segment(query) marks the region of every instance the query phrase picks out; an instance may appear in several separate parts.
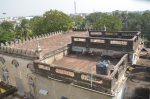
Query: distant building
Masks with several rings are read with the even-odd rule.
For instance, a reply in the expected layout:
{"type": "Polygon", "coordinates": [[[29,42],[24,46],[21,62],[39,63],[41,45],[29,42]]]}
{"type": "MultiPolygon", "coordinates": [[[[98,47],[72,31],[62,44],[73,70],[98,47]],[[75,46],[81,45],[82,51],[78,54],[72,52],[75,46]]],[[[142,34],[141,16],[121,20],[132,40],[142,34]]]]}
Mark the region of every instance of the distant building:
{"type": "Polygon", "coordinates": [[[29,20],[33,18],[35,16],[26,16],[24,17],[12,17],[0,18],[0,23],[2,23],[4,21],[8,21],[12,22],[16,24],[20,24],[23,19],[28,19],[29,20]]]}
{"type": "Polygon", "coordinates": [[[84,18],[89,14],[86,13],[77,13],[73,14],[70,14],[71,17],[78,16],[82,16],[84,18]]]}

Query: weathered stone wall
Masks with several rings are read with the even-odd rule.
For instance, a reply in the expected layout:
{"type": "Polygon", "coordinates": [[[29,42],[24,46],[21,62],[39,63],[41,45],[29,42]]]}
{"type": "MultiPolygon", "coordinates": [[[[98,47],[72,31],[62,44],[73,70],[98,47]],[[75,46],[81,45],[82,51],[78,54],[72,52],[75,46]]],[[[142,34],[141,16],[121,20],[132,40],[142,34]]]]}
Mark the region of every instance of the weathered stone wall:
{"type": "Polygon", "coordinates": [[[101,92],[103,92],[109,94],[114,94],[114,93],[117,89],[118,88],[120,83],[123,82],[124,78],[125,78],[124,75],[127,67],[128,59],[128,54],[124,55],[114,68],[110,76],[106,76],[94,74],[92,76],[92,86],[91,83],[91,75],[90,73],[80,72],[82,71],[77,71],[70,69],[54,65],[46,64],[47,63],[38,62],[38,61],[34,63],[35,70],[34,74],[35,73],[38,75],[40,75],[46,78],[56,79],[62,82],[63,83],[68,84],[72,84],[94,90],[101,92]]]}
{"type": "Polygon", "coordinates": [[[113,96],[108,94],[102,93],[96,91],[90,90],[87,88],[76,86],[72,84],[65,84],[60,82],[53,79],[47,78],[45,78],[41,76],[37,75],[37,77],[35,79],[35,83],[36,87],[35,96],[36,99],[61,99],[62,95],[63,96],[69,99],[123,99],[124,93],[125,87],[126,89],[126,85],[125,83],[121,84],[121,86],[118,90],[116,95],[113,96]],[[38,92],[42,89],[43,90],[45,90],[49,92],[45,95],[44,95],[38,92]]]}
{"type": "Polygon", "coordinates": [[[61,99],[62,96],[67,97],[69,99],[121,99],[119,98],[118,98],[108,95],[96,92],[97,91],[93,91],[86,89],[85,89],[81,87],[75,87],[75,86],[70,84],[66,84],[53,80],[46,78],[44,78],[38,75],[35,81],[36,83],[36,94],[35,94],[37,99],[61,99]],[[48,94],[47,95],[43,95],[38,92],[42,89],[47,90],[48,92],[48,94]]]}
{"type": "Polygon", "coordinates": [[[26,49],[25,51],[25,49],[17,48],[13,48],[9,46],[0,46],[0,54],[3,55],[13,56],[23,58],[32,59],[30,60],[35,59],[39,58],[38,57],[38,55],[36,55],[35,51],[30,50],[26,49]]]}
{"type": "MultiPolygon", "coordinates": [[[[11,85],[19,87],[19,90],[23,90],[27,92],[29,92],[28,79],[28,75],[32,74],[31,69],[30,71],[30,67],[33,63],[33,61],[31,60],[24,59],[15,57],[8,55],[4,55],[0,54],[0,58],[1,57],[5,60],[4,65],[1,61],[0,64],[0,70],[2,70],[2,67],[6,66],[8,70],[9,74],[9,82],[11,85]],[[19,82],[19,85],[16,79],[18,79],[22,82],[19,82]]],[[[0,75],[2,73],[1,71],[0,75]]]]}
{"type": "MultiPolygon", "coordinates": [[[[14,46],[26,42],[30,43],[30,41],[34,41],[35,40],[47,38],[52,36],[62,34],[61,30],[60,32],[56,32],[52,33],[44,34],[37,36],[24,39],[22,41],[20,40],[12,41],[8,43],[7,41],[5,44],[1,43],[0,48],[0,79],[3,80],[3,76],[1,75],[3,66],[4,67],[7,67],[8,73],[9,71],[9,75],[8,79],[10,84],[14,86],[17,86],[18,89],[20,94],[22,95],[25,93],[23,92],[28,92],[30,91],[28,79],[30,75],[33,75],[31,69],[35,69],[33,67],[33,61],[39,58],[36,54],[35,51],[24,49],[19,48],[15,48],[14,46]]],[[[52,51],[53,56],[54,59],[58,59],[62,57],[62,55],[67,53],[66,50],[64,52],[62,48],[62,53],[58,54],[56,50],[54,54],[52,51]]],[[[59,53],[59,50],[58,51],[59,53]]]]}
{"type": "Polygon", "coordinates": [[[61,59],[68,54],[68,51],[70,47],[68,46],[64,46],[64,47],[51,52],[49,54],[45,55],[45,57],[41,60],[42,62],[51,64],[53,61],[60,60],[61,59]]]}

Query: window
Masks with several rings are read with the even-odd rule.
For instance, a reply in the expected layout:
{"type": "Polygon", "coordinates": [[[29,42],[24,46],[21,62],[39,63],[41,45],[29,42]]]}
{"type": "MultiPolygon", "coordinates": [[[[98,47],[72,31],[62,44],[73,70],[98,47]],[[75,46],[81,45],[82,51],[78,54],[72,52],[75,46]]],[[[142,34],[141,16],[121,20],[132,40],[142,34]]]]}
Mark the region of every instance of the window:
{"type": "Polygon", "coordinates": [[[105,40],[95,39],[90,39],[90,42],[97,43],[105,43],[105,40]]]}
{"type": "Polygon", "coordinates": [[[74,41],[78,41],[85,42],[87,40],[84,38],[74,38],[74,41]]]}
{"type": "Polygon", "coordinates": [[[50,71],[50,67],[42,65],[38,65],[38,68],[41,69],[50,71]]]}
{"type": "Polygon", "coordinates": [[[69,99],[69,98],[62,96],[61,99],[69,99]]]}

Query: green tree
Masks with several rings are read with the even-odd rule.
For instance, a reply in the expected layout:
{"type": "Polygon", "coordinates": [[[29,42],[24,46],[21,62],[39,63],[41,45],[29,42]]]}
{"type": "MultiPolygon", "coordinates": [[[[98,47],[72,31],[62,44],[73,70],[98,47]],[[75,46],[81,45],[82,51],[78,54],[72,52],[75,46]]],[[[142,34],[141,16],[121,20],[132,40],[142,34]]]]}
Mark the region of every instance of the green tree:
{"type": "Polygon", "coordinates": [[[12,22],[5,21],[1,23],[0,26],[0,42],[4,42],[12,40],[15,38],[14,26],[12,22]]]}
{"type": "Polygon", "coordinates": [[[108,15],[104,14],[106,15],[101,16],[101,19],[100,17],[94,25],[94,28],[101,29],[102,29],[103,26],[104,28],[104,24],[107,28],[107,31],[117,31],[121,30],[122,26],[122,24],[121,20],[117,17],[109,15],[108,15]]]}
{"type": "Polygon", "coordinates": [[[43,23],[45,26],[45,30],[44,28],[45,32],[44,30],[45,33],[49,32],[60,31],[58,30],[66,31],[72,28],[73,24],[73,23],[70,17],[64,13],[60,11],[55,10],[52,10],[45,12],[43,16],[44,18],[43,23]]]}
{"type": "Polygon", "coordinates": [[[85,28],[85,19],[81,16],[73,16],[72,19],[74,22],[74,27],[77,28],[85,28]]]}
{"type": "Polygon", "coordinates": [[[93,26],[99,19],[103,14],[104,13],[98,12],[94,12],[96,13],[92,13],[86,16],[85,18],[87,27],[92,28],[93,28],[93,26]]]}
{"type": "Polygon", "coordinates": [[[16,25],[15,31],[16,29],[16,37],[18,38],[22,38],[20,39],[25,38],[26,38],[32,35],[32,32],[30,28],[29,20],[25,19],[24,18],[21,22],[21,25],[20,23],[17,27],[16,25]]]}
{"type": "Polygon", "coordinates": [[[9,31],[10,30],[14,30],[14,26],[13,23],[6,21],[5,21],[1,23],[0,26],[2,29],[9,31]]]}
{"type": "Polygon", "coordinates": [[[150,11],[145,11],[142,15],[141,19],[142,21],[142,30],[149,32],[150,32],[150,11]]]}
{"type": "Polygon", "coordinates": [[[141,28],[141,14],[136,12],[131,12],[133,13],[128,13],[128,17],[126,21],[126,24],[123,24],[123,30],[130,31],[139,31],[141,28]]]}
{"type": "Polygon", "coordinates": [[[142,21],[141,27],[142,31],[142,33],[146,36],[144,37],[150,41],[150,11],[145,11],[142,15],[141,19],[142,21]]]}
{"type": "Polygon", "coordinates": [[[43,22],[44,17],[43,19],[43,17],[36,16],[30,20],[30,26],[33,33],[33,35],[39,35],[43,33],[45,33],[45,26],[43,22]]]}

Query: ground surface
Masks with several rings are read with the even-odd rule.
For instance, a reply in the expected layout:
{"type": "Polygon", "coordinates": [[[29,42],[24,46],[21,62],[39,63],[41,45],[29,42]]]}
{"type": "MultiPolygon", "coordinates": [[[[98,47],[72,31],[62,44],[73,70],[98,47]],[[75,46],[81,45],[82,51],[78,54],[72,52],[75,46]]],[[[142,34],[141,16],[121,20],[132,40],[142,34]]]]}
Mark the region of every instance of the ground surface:
{"type": "Polygon", "coordinates": [[[53,64],[67,68],[79,71],[90,73],[96,74],[96,66],[97,62],[105,60],[109,60],[112,66],[118,64],[116,63],[120,60],[116,59],[112,59],[108,58],[107,57],[103,58],[99,56],[91,55],[82,55],[70,54],[64,57],[60,60],[55,61],[51,64],[53,64]]]}

